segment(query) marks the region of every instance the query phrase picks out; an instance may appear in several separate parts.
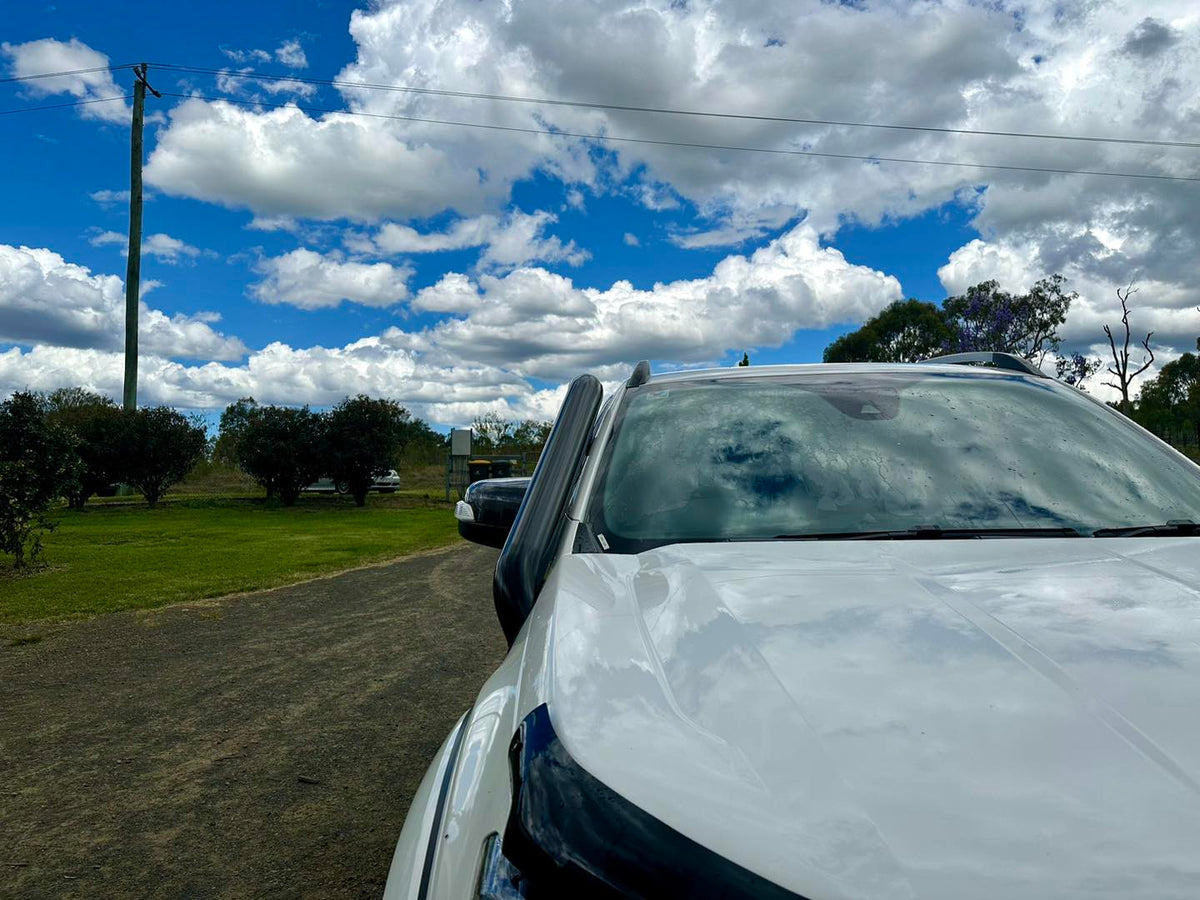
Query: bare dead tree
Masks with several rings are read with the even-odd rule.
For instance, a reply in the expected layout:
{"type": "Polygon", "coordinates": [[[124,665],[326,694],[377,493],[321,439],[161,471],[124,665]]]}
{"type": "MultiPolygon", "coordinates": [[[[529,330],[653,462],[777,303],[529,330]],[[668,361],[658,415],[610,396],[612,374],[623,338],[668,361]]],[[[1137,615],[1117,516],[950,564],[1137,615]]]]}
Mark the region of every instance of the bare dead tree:
{"type": "Polygon", "coordinates": [[[1122,397],[1120,407],[1123,412],[1128,412],[1130,408],[1129,388],[1133,381],[1145,371],[1154,361],[1154,355],[1149,342],[1154,332],[1148,332],[1141,344],[1148,355],[1134,372],[1130,373],[1130,347],[1131,339],[1129,299],[1137,290],[1132,283],[1123,291],[1119,287],[1116,291],[1122,310],[1122,324],[1124,328],[1124,339],[1122,348],[1118,350],[1112,331],[1108,325],[1104,324],[1103,329],[1109,340],[1114,364],[1106,369],[1117,380],[1105,383],[1119,390],[1122,397]]]}

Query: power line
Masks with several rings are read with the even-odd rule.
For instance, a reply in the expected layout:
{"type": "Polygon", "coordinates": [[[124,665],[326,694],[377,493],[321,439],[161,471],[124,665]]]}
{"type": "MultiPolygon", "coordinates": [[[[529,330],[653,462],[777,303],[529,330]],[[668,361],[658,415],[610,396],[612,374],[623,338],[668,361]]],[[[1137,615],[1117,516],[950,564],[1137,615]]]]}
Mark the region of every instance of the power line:
{"type": "Polygon", "coordinates": [[[1200,182],[1200,177],[1097,170],[1087,170],[889,157],[779,148],[767,148],[571,132],[390,114],[375,113],[283,103],[178,93],[163,91],[164,96],[276,108],[292,108],[305,112],[328,113],[527,134],[574,138],[604,142],[616,142],[726,151],[880,162],[1037,173],[1146,179],[1180,182],[1200,182]]]}
{"type": "Polygon", "coordinates": [[[130,99],[131,95],[121,95],[112,97],[94,98],[55,104],[0,110],[0,115],[6,115],[29,112],[78,106],[90,104],[130,99]]]}
{"type": "Polygon", "coordinates": [[[15,76],[0,79],[0,83],[6,83],[21,82],[45,78],[89,74],[105,71],[116,71],[131,68],[133,64],[124,64],[120,65],[110,65],[71,70],[15,76]]]}
{"type": "MultiPolygon", "coordinates": [[[[1160,147],[1200,149],[1200,141],[1178,141],[1034,132],[1025,132],[827,119],[683,109],[523,96],[314,78],[292,74],[257,73],[166,63],[152,63],[157,68],[172,71],[216,76],[220,75],[262,81],[294,82],[314,85],[504,102],[737,120],[949,134],[1160,147]]],[[[132,68],[133,63],[37,74],[0,79],[0,83],[14,82],[132,68]]]]}
{"type": "Polygon", "coordinates": [[[157,63],[152,63],[156,68],[196,74],[218,75],[264,81],[285,81],[324,86],[342,87],[469,99],[670,115],[797,124],[894,130],[950,134],[1163,147],[1200,149],[1200,142],[1144,139],[1031,132],[1022,132],[838,120],[681,109],[534,97],[323,79],[292,75],[260,73],[243,73],[225,69],[157,63]]]}

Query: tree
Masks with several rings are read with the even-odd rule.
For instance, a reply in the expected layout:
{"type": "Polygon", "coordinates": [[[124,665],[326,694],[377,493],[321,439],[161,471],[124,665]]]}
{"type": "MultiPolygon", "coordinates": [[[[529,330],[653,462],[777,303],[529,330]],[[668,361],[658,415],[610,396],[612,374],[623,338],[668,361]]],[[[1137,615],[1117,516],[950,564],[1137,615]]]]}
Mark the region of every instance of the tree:
{"type": "Polygon", "coordinates": [[[374,477],[385,473],[396,465],[400,435],[408,416],[407,410],[393,401],[360,395],[344,400],[328,413],[326,436],[328,470],[336,483],[345,483],[358,506],[365,505],[366,496],[374,477]]]}
{"type": "Polygon", "coordinates": [[[1061,343],[1056,329],[1064,323],[1071,304],[1077,297],[1076,293],[1064,293],[1065,277],[1055,274],[1038,281],[1027,294],[1014,295],[999,289],[998,282],[991,280],[970,287],[964,294],[945,299],[941,312],[952,335],[944,348],[953,352],[993,351],[1016,354],[1039,366],[1049,352],[1057,353],[1061,343]]]}
{"type": "Polygon", "coordinates": [[[432,463],[443,463],[445,454],[448,449],[448,435],[437,432],[421,419],[413,418],[402,427],[402,436],[399,442],[403,463],[409,466],[423,466],[432,463]]]}
{"type": "MultiPolygon", "coordinates": [[[[418,447],[440,447],[444,442],[444,437],[429,426],[425,421],[418,418],[406,418],[401,426],[398,447],[399,453],[403,454],[411,448],[418,447]]],[[[404,416],[408,416],[407,410],[404,416]]]]}
{"type": "MultiPolygon", "coordinates": [[[[997,351],[1017,354],[1039,366],[1050,352],[1057,356],[1062,342],[1057,332],[1077,294],[1065,292],[1066,279],[1057,274],[1039,280],[1026,294],[1016,295],[1000,290],[998,282],[988,281],[972,286],[962,295],[947,298],[941,306],[914,299],[894,302],[855,331],[839,337],[824,350],[825,362],[915,362],[951,352],[997,351]]],[[[1098,368],[1097,361],[1071,356],[1058,363],[1059,376],[1076,385],[1098,368]]]]}
{"type": "Polygon", "coordinates": [[[107,397],[76,387],[59,389],[50,394],[46,401],[49,419],[74,434],[81,463],[77,480],[67,488],[66,495],[71,507],[82,510],[88,498],[121,480],[124,464],[122,437],[124,423],[123,410],[107,397]]]}
{"type": "Polygon", "coordinates": [[[518,422],[504,420],[493,412],[476,418],[473,424],[473,446],[475,451],[482,454],[505,454],[540,453],[553,426],[553,422],[528,419],[518,422]]]}
{"type": "Polygon", "coordinates": [[[77,480],[80,462],[75,450],[74,439],[65,428],[49,420],[44,401],[29,392],[18,392],[0,404],[0,552],[14,556],[14,567],[21,568],[40,557],[42,549],[40,532],[52,530],[54,526],[45,516],[47,508],[77,480]]]}
{"type": "Polygon", "coordinates": [[[748,352],[744,352],[742,360],[737,363],[737,367],[746,367],[750,366],[750,360],[748,354],[748,352]]]}
{"type": "Polygon", "coordinates": [[[207,446],[207,437],[204,427],[167,406],[141,408],[126,413],[121,442],[126,468],[124,480],[138,489],[142,493],[149,507],[154,508],[162,495],[169,486],[181,480],[203,455],[207,446]]]}
{"type": "Polygon", "coordinates": [[[1069,356],[1057,356],[1055,362],[1057,379],[1085,391],[1084,382],[1098,371],[1102,364],[1100,358],[1089,358],[1078,353],[1074,353],[1069,356]]]}
{"type": "Polygon", "coordinates": [[[259,406],[253,397],[246,397],[228,405],[222,413],[219,422],[218,436],[213,449],[213,461],[230,467],[239,465],[238,444],[253,412],[259,406]]]}
{"type": "Polygon", "coordinates": [[[1129,321],[1131,311],[1128,305],[1129,297],[1138,290],[1132,284],[1123,290],[1118,288],[1116,292],[1122,308],[1122,324],[1124,328],[1124,338],[1122,346],[1119,351],[1114,336],[1108,324],[1103,325],[1103,330],[1108,338],[1114,364],[1106,369],[1117,380],[1105,383],[1119,390],[1122,398],[1118,406],[1122,412],[1129,413],[1132,408],[1129,395],[1129,389],[1134,379],[1141,375],[1153,362],[1154,355],[1149,342],[1154,332],[1148,332],[1141,343],[1148,356],[1143,358],[1142,365],[1131,373],[1130,355],[1131,329],[1129,321]]]}
{"type": "Polygon", "coordinates": [[[540,453],[546,442],[553,427],[553,422],[527,419],[519,423],[512,430],[512,451],[516,453],[540,453]]]}
{"type": "Polygon", "coordinates": [[[477,452],[486,453],[493,453],[500,452],[501,448],[511,443],[513,435],[513,424],[501,418],[496,413],[488,413],[481,416],[476,417],[472,426],[473,436],[473,447],[477,452]]]}
{"type": "Polygon", "coordinates": [[[320,478],[325,468],[325,417],[304,407],[300,409],[274,406],[256,407],[249,412],[239,430],[237,442],[238,464],[243,470],[266,488],[270,496],[277,493],[284,506],[293,506],[303,488],[320,478]]]}
{"type": "Polygon", "coordinates": [[[1185,352],[1179,359],[1166,363],[1155,377],[1148,380],[1143,384],[1131,416],[1140,424],[1164,439],[1176,443],[1200,443],[1200,356],[1185,352]]]}
{"type": "Polygon", "coordinates": [[[951,342],[953,336],[940,309],[935,304],[911,299],[894,302],[855,331],[839,337],[825,349],[824,362],[916,362],[938,354],[951,342]]]}
{"type": "Polygon", "coordinates": [[[426,443],[432,439],[437,440],[438,436],[424,421],[413,417],[409,411],[403,406],[398,406],[396,433],[397,455],[402,456],[410,445],[426,443]]]}

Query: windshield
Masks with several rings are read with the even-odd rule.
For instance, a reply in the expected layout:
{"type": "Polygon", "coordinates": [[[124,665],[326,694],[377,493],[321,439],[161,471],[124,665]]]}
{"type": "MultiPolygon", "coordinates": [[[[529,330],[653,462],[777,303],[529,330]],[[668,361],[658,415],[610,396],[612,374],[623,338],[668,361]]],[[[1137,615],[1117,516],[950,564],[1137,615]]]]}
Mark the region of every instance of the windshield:
{"type": "Polygon", "coordinates": [[[1087,535],[1098,529],[1200,517],[1200,470],[1075,390],[1046,379],[992,375],[906,372],[804,375],[787,380],[746,378],[645,386],[629,393],[608,444],[588,513],[588,525],[615,552],[634,552],[680,541],[755,539],[932,527],[944,529],[1076,529],[1087,535]]]}

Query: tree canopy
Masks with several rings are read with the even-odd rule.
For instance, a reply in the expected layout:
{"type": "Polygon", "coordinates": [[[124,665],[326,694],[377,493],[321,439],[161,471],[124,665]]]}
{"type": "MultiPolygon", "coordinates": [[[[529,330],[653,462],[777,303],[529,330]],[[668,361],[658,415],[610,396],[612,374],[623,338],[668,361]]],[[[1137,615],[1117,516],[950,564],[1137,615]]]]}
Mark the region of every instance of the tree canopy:
{"type": "Polygon", "coordinates": [[[81,464],[75,449],[75,440],[68,430],[49,418],[45,401],[32,393],[18,392],[0,404],[0,552],[14,556],[14,565],[19,568],[38,557],[41,551],[40,533],[53,527],[45,517],[46,509],[78,481],[81,464]]]}
{"type": "Polygon", "coordinates": [[[1084,381],[1098,370],[1101,361],[1078,354],[1060,355],[1062,340],[1057,332],[1077,294],[1065,291],[1066,279],[1056,273],[1037,282],[1026,294],[1015,294],[1002,290],[996,280],[987,281],[971,286],[963,294],[947,298],[941,305],[914,299],[894,302],[857,329],[834,340],[824,351],[825,362],[915,362],[950,353],[988,351],[1014,353],[1040,366],[1048,355],[1055,354],[1057,377],[1082,389],[1084,381]]]}
{"type": "Polygon", "coordinates": [[[181,480],[203,455],[207,446],[207,436],[204,428],[168,406],[142,407],[126,413],[122,432],[122,452],[127,462],[125,480],[139,490],[150,507],[155,507],[161,496],[169,486],[181,480]]]}
{"type": "Polygon", "coordinates": [[[49,420],[63,427],[74,435],[81,463],[77,477],[67,488],[66,495],[71,507],[82,509],[89,497],[122,480],[128,467],[123,444],[124,411],[108,398],[78,387],[55,390],[45,399],[49,420]]]}
{"type": "Polygon", "coordinates": [[[491,454],[506,454],[537,453],[544,445],[552,427],[553,422],[528,419],[519,422],[506,420],[493,413],[490,413],[476,418],[472,426],[472,448],[474,453],[491,454]]]}
{"type": "Polygon", "coordinates": [[[1170,442],[1178,444],[1193,443],[1200,445],[1200,356],[1186,352],[1179,359],[1166,363],[1155,377],[1144,382],[1132,411],[1133,418],[1144,427],[1170,442]]]}
{"type": "Polygon", "coordinates": [[[1015,295],[1000,289],[998,282],[991,280],[970,287],[964,294],[948,298],[943,303],[941,312],[951,335],[947,349],[954,352],[991,351],[1013,353],[1039,365],[1048,353],[1057,353],[1061,345],[1057,330],[1065,321],[1067,313],[1077,294],[1064,292],[1066,278],[1056,274],[1039,280],[1027,294],[1015,295]]]}
{"type": "Polygon", "coordinates": [[[251,416],[259,406],[253,397],[246,397],[229,404],[221,414],[218,429],[218,436],[213,449],[213,460],[219,463],[232,466],[239,464],[239,442],[249,423],[251,416]]]}
{"type": "Polygon", "coordinates": [[[953,334],[940,309],[934,304],[911,298],[907,300],[894,302],[855,331],[839,337],[826,348],[823,357],[825,362],[915,362],[942,353],[952,340],[953,334]]]}
{"type": "Polygon", "coordinates": [[[241,468],[267,489],[268,497],[277,495],[285,507],[294,505],[303,488],[320,478],[326,468],[325,417],[305,407],[295,408],[272,406],[255,406],[249,410],[244,420],[238,422],[237,459],[241,468]]]}
{"type": "Polygon", "coordinates": [[[329,411],[326,432],[328,469],[335,482],[344,482],[358,506],[363,506],[372,481],[396,465],[403,431],[412,418],[409,412],[395,401],[359,395],[345,400],[329,411]]]}

